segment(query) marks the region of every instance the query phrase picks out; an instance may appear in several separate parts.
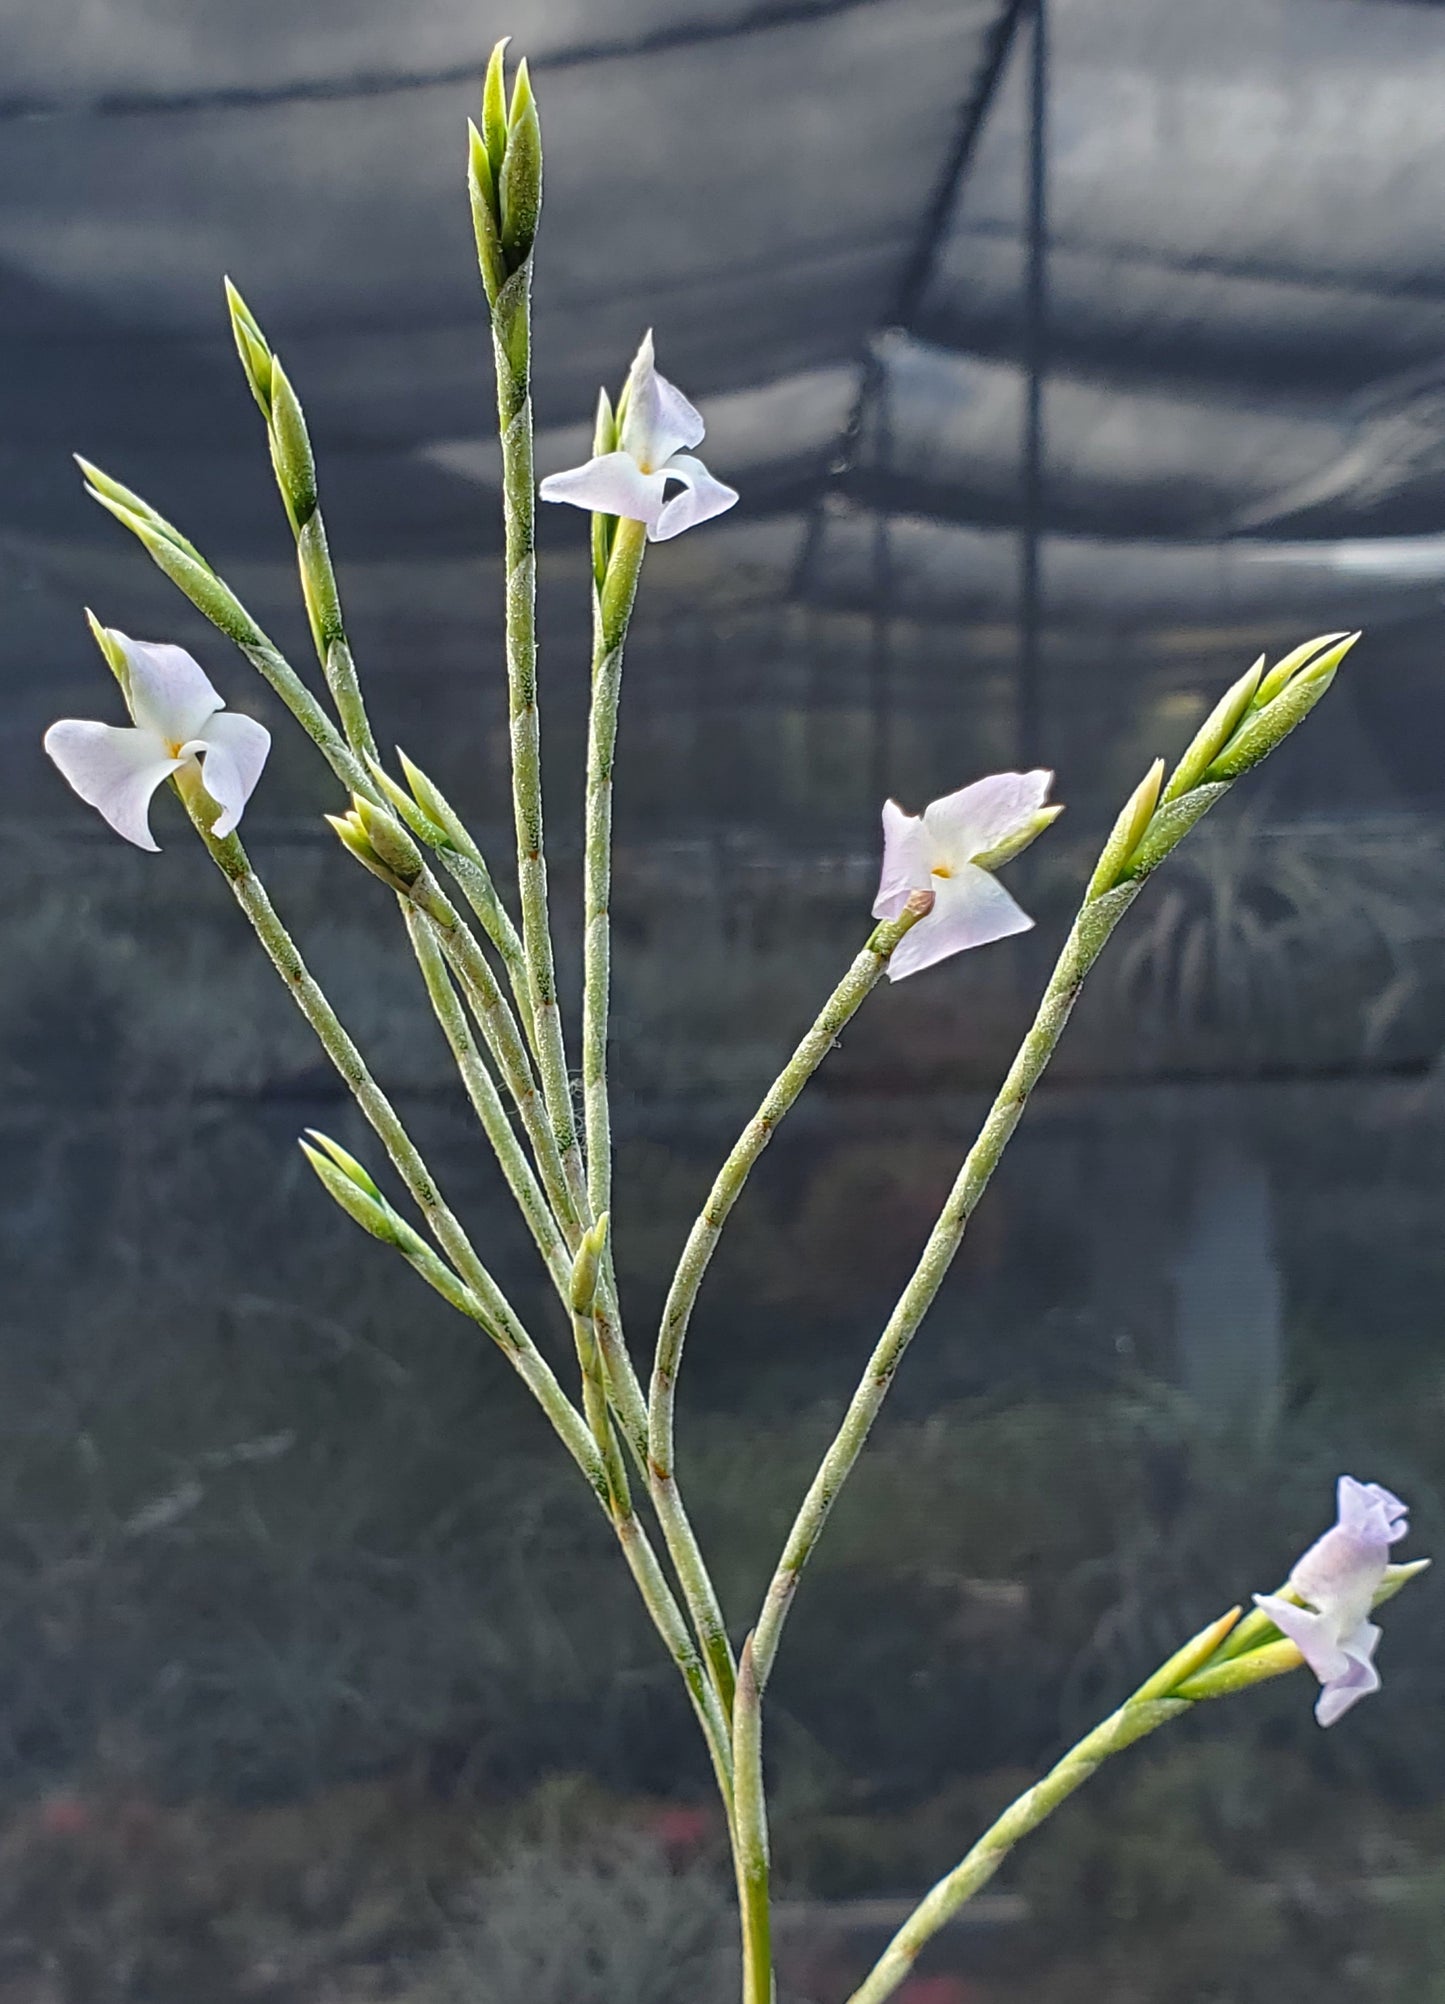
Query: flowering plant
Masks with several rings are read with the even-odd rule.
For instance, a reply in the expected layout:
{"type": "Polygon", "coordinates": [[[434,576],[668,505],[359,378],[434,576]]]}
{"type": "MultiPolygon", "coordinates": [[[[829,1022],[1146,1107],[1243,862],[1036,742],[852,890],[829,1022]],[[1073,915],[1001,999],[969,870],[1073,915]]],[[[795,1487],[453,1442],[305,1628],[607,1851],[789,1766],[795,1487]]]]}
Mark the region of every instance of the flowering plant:
{"type": "MultiPolygon", "coordinates": [[[[483,1331],[529,1388],[606,1518],[696,1713],[727,1819],[741,1914],[744,2004],[771,2004],[773,1989],[763,1728],[765,1696],[798,1584],[896,1375],[1096,959],[1155,869],[1242,775],[1271,753],[1326,693],[1359,635],[1325,634],[1268,666],[1262,658],[1225,693],[1167,776],[1162,758],[1141,779],[1108,834],[1035,1016],[801,1502],[760,1608],[738,1628],[724,1614],[680,1488],[673,1419],[688,1324],[718,1239],[763,1149],[872,989],[1032,925],[997,877],[1059,814],[1046,771],[985,776],[912,815],[886,802],[876,925],[724,1162],[676,1264],[645,1384],[626,1333],[611,1252],[612,1158],[608,1080],[612,783],[625,643],[647,547],[704,524],[739,498],[696,457],[704,420],[656,367],[651,334],[643,339],[615,407],[601,394],[591,458],[537,482],[533,462],[530,301],[543,168],[537,107],[524,62],[508,93],[500,45],[490,63],[468,154],[471,207],[493,338],[503,473],[507,658],[518,903],[514,918],[461,814],[406,756],[389,771],[371,731],[328,549],[308,429],[298,396],[245,300],[227,286],[239,358],[266,426],[329,708],[270,640],[195,546],[134,492],[82,461],[89,489],[264,678],[311,739],[350,801],[330,822],[349,852],[393,893],[432,1008],[554,1290],[576,1355],[575,1390],[567,1389],[467,1234],[271,902],[235,831],[270,749],[265,729],[227,707],[189,654],[91,623],[132,723],[58,721],[44,742],[64,778],[128,841],[153,850],[148,804],[166,781],[374,1133],[416,1211],[413,1223],[354,1154],[315,1132],[301,1146],[329,1197],[483,1331]],[[594,639],[585,810],[579,1131],[553,955],[539,749],[534,524],[537,495],[590,513],[594,639]]],[[[877,2004],[900,1984],[921,1947],[998,1868],[1008,1851],[1108,1757],[1200,1704],[1308,1664],[1322,1684],[1317,1717],[1327,1726],[1379,1683],[1372,1612],[1426,1563],[1390,1564],[1407,1510],[1387,1489],[1341,1478],[1338,1524],[1302,1557],[1279,1592],[1226,1612],[1181,1649],[1002,1816],[919,1905],[854,1995],[853,2004],[877,2004]]]]}

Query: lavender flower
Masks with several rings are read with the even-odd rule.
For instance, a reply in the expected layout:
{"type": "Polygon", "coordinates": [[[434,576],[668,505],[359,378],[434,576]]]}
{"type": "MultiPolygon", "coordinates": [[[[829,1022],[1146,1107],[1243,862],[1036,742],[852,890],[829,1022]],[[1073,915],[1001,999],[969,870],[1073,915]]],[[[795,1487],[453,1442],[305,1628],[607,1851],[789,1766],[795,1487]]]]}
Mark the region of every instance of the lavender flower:
{"type": "Polygon", "coordinates": [[[1315,1712],[1321,1727],[1333,1724],[1361,1698],[1381,1688],[1373,1658],[1382,1632],[1368,1617],[1377,1591],[1384,1579],[1391,1546],[1407,1535],[1407,1506],[1387,1489],[1342,1475],[1337,1490],[1338,1521],[1297,1562],[1286,1584],[1304,1605],[1276,1595],[1254,1595],[1256,1604],[1297,1648],[1322,1685],[1315,1712]]]}

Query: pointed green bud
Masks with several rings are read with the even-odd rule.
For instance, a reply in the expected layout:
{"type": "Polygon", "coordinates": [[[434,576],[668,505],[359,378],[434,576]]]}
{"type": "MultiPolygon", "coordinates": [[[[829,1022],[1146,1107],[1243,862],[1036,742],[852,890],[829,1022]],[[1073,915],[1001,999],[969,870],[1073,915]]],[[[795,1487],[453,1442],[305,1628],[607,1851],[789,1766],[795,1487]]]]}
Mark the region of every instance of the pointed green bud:
{"type": "Polygon", "coordinates": [[[260,409],[269,422],[271,411],[271,393],[272,355],[259,324],[228,276],[224,281],[225,293],[235,343],[249,385],[260,409]]]}
{"type": "Polygon", "coordinates": [[[1163,795],[1165,801],[1171,801],[1189,790],[1201,780],[1205,771],[1231,738],[1252,702],[1265,671],[1265,656],[1261,655],[1246,674],[1230,687],[1200,728],[1170,777],[1163,795]]]}
{"type": "Polygon", "coordinates": [[[500,174],[507,143],[508,128],[505,75],[505,52],[511,38],[505,36],[494,46],[485,75],[482,99],[482,131],[494,178],[500,174]]]}
{"type": "Polygon", "coordinates": [[[1374,1595],[1372,1606],[1377,1608],[1393,1598],[1412,1580],[1429,1568],[1432,1561],[1427,1557],[1408,1562],[1391,1564],[1387,1566],[1384,1578],[1374,1595]]]}
{"type": "Polygon", "coordinates": [[[599,391],[594,427],[593,456],[603,456],[617,449],[618,439],[618,425],[611,401],[606,390],[602,387],[599,391]]]}
{"type": "Polygon", "coordinates": [[[1303,719],[1328,690],[1341,662],[1361,636],[1355,631],[1298,670],[1281,690],[1262,707],[1255,707],[1206,773],[1208,780],[1232,780],[1262,761],[1303,719]]]}
{"type": "Polygon", "coordinates": [[[480,852],[460,818],[436,785],[397,747],[397,756],[408,785],[425,815],[444,831],[446,841],[461,854],[476,862],[481,863],[480,852]]]}
{"type": "Polygon", "coordinates": [[[303,1141],[299,1145],[319,1179],[340,1208],[372,1236],[385,1243],[398,1244],[397,1221],[384,1200],[369,1195],[331,1159],[303,1141]]]}
{"type": "Polygon", "coordinates": [[[1263,678],[1255,694],[1252,705],[1257,709],[1263,707],[1277,696],[1298,671],[1325,650],[1348,637],[1343,631],[1315,637],[1297,647],[1279,661],[1263,678]]]}
{"type": "Polygon", "coordinates": [[[302,408],[278,357],[272,357],[270,434],[273,463],[294,529],[299,531],[314,515],[317,505],[317,481],[314,457],[302,408]]]}
{"type": "Polygon", "coordinates": [[[1003,841],[990,849],[975,855],[971,860],[975,866],[990,871],[995,871],[1021,854],[1049,828],[1064,811],[1064,803],[1054,803],[1039,810],[1032,815],[1003,841]]]}
{"type": "Polygon", "coordinates": [[[319,1130],[307,1129],[306,1134],[357,1187],[377,1201],[384,1201],[381,1190],[363,1164],[352,1154],[319,1130]]]}
{"type": "Polygon", "coordinates": [[[152,531],[162,536],[198,564],[205,565],[204,557],[178,530],[141,497],[103,473],[100,469],[77,454],[75,458],[92,497],[105,505],[114,504],[147,525],[152,531]]]}
{"type": "MultiPolygon", "coordinates": [[[[599,590],[605,580],[616,528],[616,517],[594,513],[590,516],[592,556],[595,582],[599,590]]],[[[594,427],[593,457],[601,457],[617,449],[619,433],[618,420],[605,388],[600,390],[594,427]]]]}
{"type": "Polygon", "coordinates": [[[1281,1640],[1267,1643],[1202,1670],[1175,1685],[1173,1696],[1196,1702],[1230,1695],[1301,1667],[1304,1660],[1294,1642],[1281,1640]]]}
{"type": "Polygon", "coordinates": [[[539,118],[529,91],[526,109],[509,130],[505,156],[497,180],[501,220],[501,239],[509,270],[515,271],[530,254],[537,232],[542,196],[542,150],[539,118]]]}
{"type": "Polygon", "coordinates": [[[469,151],[468,184],[478,261],[488,302],[493,304],[506,279],[507,269],[501,241],[499,199],[486,145],[475,125],[469,123],[469,151]]]}
{"type": "Polygon", "coordinates": [[[411,886],[388,868],[377,852],[359,815],[354,810],[345,816],[327,815],[323,817],[347,850],[374,876],[394,890],[406,896],[411,886]]]}
{"type": "Polygon", "coordinates": [[[379,861],[403,887],[409,888],[423,872],[423,859],[411,837],[395,818],[361,796],[352,795],[353,815],[360,823],[379,861]]]}
{"type": "Polygon", "coordinates": [[[1133,855],[1144,835],[1157,807],[1164,774],[1164,760],[1156,759],[1119,814],[1102,850],[1085,894],[1085,903],[1091,902],[1115,887],[1125,866],[1133,855]]]}
{"type": "Polygon", "coordinates": [[[514,80],[511,102],[508,114],[508,128],[509,136],[529,113],[535,114],[535,98],[530,80],[528,59],[524,57],[520,60],[514,80]]]}
{"type": "Polygon", "coordinates": [[[1124,866],[1122,876],[1131,882],[1141,880],[1153,871],[1208,811],[1228,790],[1229,782],[1221,781],[1200,784],[1183,796],[1157,809],[1137,847],[1124,866]]]}
{"type": "Polygon", "coordinates": [[[583,1236],[573,1262],[569,1290],[569,1304],[574,1314],[585,1318],[591,1315],[594,1307],[609,1226],[609,1214],[604,1212],[583,1236]]]}
{"type": "Polygon", "coordinates": [[[86,607],[85,614],[89,629],[108,667],[117,681],[129,705],[128,664],[124,650],[111,630],[103,626],[91,609],[86,607]]]}
{"type": "Polygon", "coordinates": [[[263,638],[239,602],[201,559],[187,554],[189,546],[182,546],[157,530],[150,522],[91,486],[86,490],[139,539],[158,566],[217,628],[243,646],[261,645],[263,638]]]}
{"type": "Polygon", "coordinates": [[[1189,1641],[1142,1685],[1128,1702],[1138,1704],[1170,1697],[1182,1681],[1203,1669],[1241,1618],[1243,1608],[1235,1606],[1189,1641]]]}
{"type": "Polygon", "coordinates": [[[446,830],[430,819],[408,792],[386,772],[378,760],[368,755],[365,761],[379,790],[413,834],[433,849],[443,846],[449,841],[446,830]]]}

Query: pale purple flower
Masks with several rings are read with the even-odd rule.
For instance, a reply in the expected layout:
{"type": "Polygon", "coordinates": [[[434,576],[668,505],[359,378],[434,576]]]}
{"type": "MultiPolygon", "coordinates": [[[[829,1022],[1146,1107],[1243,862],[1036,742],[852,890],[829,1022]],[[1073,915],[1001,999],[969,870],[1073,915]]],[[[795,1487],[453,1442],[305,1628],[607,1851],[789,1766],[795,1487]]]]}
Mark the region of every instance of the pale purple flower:
{"type": "Polygon", "coordinates": [[[881,879],[872,914],[879,919],[898,918],[912,892],[931,891],[933,908],[907,932],[891,956],[887,973],[896,981],[957,952],[1025,931],[1034,924],[987,868],[1022,850],[1059,810],[1044,806],[1054,774],[1044,770],[993,775],[928,805],[920,816],[910,816],[891,799],[883,807],[884,852],[881,879]]]}
{"type": "Polygon", "coordinates": [[[543,479],[538,490],[544,500],[569,503],[596,512],[645,522],[649,541],[664,541],[731,508],[739,498],[736,491],[714,478],[690,450],[705,437],[704,421],[688,400],[655,369],[652,334],[650,330],[638,348],[619,407],[619,449],[543,479]],[[682,490],[667,498],[668,483],[676,483],[682,490]]]}
{"type": "Polygon", "coordinates": [[[270,748],[270,733],[254,719],[228,712],[197,661],[177,645],[138,642],[110,629],[126,660],[125,694],[134,722],[128,727],[71,719],[55,722],[45,734],[44,747],[72,788],[125,839],[148,851],[158,850],[148,824],[149,799],[163,780],[189,763],[199,762],[202,785],[221,810],[212,827],[217,837],[231,834],[260,775],[270,748]]]}
{"type": "Polygon", "coordinates": [[[1332,1725],[1361,1698],[1381,1688],[1373,1658],[1382,1631],[1368,1619],[1376,1593],[1385,1577],[1390,1547],[1408,1534],[1407,1506],[1387,1489],[1342,1475],[1337,1490],[1338,1521],[1297,1561],[1287,1584],[1305,1606],[1275,1595],[1254,1595],[1256,1603],[1297,1648],[1322,1685],[1315,1714],[1322,1727],[1332,1725]]]}

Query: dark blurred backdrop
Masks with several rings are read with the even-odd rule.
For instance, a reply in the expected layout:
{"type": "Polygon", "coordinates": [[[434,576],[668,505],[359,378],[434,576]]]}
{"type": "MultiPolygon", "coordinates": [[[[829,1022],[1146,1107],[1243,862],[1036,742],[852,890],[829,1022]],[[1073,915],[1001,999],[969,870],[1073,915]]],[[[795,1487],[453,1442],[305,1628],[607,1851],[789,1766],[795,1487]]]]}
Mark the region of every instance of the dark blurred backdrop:
{"type": "MultiPolygon", "coordinates": [[[[383,896],[324,832],[330,779],[251,673],[79,488],[79,449],[182,525],[300,664],[310,650],[257,417],[230,345],[220,274],[239,283],[307,403],[352,632],[376,717],[468,813],[503,876],[509,843],[490,360],[463,187],[465,122],[496,35],[533,59],[548,161],[537,295],[539,469],[584,457],[597,384],[617,385],[642,331],[708,418],[707,462],[743,493],[735,513],[651,555],[626,671],[616,912],[617,1254],[631,1325],[643,1340],[713,1167],[867,928],[884,794],[913,807],[1002,764],[1052,764],[1070,813],[1014,874],[1039,929],[877,996],[765,1159],[709,1279],[687,1359],[680,1463],[741,1630],[826,1434],[1007,1062],[1115,805],[1260,650],[1360,624],[1367,635],[1309,728],[1189,840],[1112,946],[927,1327],[803,1596],[779,1667],[771,1727],[789,1997],[840,1999],[886,1928],[1009,1793],[1204,1618],[1278,1577],[1325,1519],[1341,1467],[1408,1496],[1424,1551],[1442,1529],[1445,771],[1445,18],[1405,0],[517,0],[312,0],[12,0],[0,10],[0,632],[5,944],[1,996],[0,1998],[6,2004],[704,2001],[732,1994],[724,1882],[692,1725],[585,1497],[493,1354],[324,1201],[293,1145],[304,1125],[367,1141],[173,804],[158,803],[159,858],[125,848],[66,792],[38,748],[47,721],[116,710],[80,614],[193,646],[230,703],[266,718],[278,742],[246,826],[256,863],[516,1301],[555,1339],[542,1286],[465,1110],[383,896]],[[596,1832],[616,1813],[635,1835],[605,1867],[596,1832]]],[[[1323,1737],[1294,1678],[1134,1754],[1068,1810],[911,1985],[905,2004],[1294,2004],[1343,1990],[1374,2004],[1445,1999],[1445,1617],[1421,1589],[1391,1612],[1383,1696],[1323,1737]]],[[[584,524],[544,510],[543,711],[560,955],[573,979],[588,593],[584,524]]]]}

